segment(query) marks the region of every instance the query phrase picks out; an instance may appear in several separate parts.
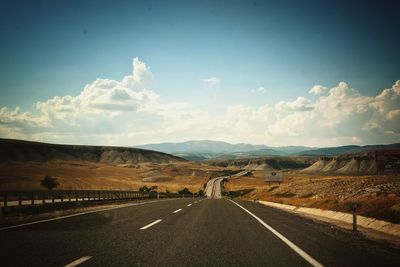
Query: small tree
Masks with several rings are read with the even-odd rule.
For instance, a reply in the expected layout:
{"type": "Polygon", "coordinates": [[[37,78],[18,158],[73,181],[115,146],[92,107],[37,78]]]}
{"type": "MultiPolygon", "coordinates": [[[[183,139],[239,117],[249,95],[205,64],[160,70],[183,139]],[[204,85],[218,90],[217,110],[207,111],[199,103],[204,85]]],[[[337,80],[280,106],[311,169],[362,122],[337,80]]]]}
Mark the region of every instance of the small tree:
{"type": "Polygon", "coordinates": [[[190,192],[188,188],[185,187],[184,189],[178,191],[179,194],[192,194],[192,192],[190,192]]]}
{"type": "Polygon", "coordinates": [[[40,181],[40,185],[48,189],[49,190],[51,190],[59,185],[59,183],[56,178],[54,178],[48,175],[47,175],[40,181]]]}
{"type": "Polygon", "coordinates": [[[145,185],[139,188],[140,193],[141,192],[148,192],[151,190],[145,185]]]}

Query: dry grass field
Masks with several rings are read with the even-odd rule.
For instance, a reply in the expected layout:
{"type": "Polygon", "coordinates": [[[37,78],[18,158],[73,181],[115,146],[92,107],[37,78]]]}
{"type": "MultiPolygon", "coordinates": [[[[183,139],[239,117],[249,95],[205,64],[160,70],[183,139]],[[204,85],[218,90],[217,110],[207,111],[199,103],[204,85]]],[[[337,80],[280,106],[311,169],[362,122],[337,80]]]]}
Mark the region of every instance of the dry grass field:
{"type": "Polygon", "coordinates": [[[293,205],[348,212],[350,211],[353,204],[357,204],[358,208],[358,214],[379,219],[400,223],[400,174],[370,175],[357,176],[333,175],[315,175],[289,171],[284,174],[284,183],[280,185],[276,184],[271,184],[271,186],[264,182],[265,176],[265,171],[254,171],[252,176],[242,177],[230,180],[225,186],[225,189],[229,191],[239,191],[245,189],[255,189],[249,193],[244,195],[243,198],[254,200],[258,199],[293,205]]]}
{"type": "Polygon", "coordinates": [[[138,190],[142,185],[153,186],[158,186],[158,191],[163,191],[168,190],[172,192],[182,189],[186,187],[194,193],[201,189],[210,176],[214,176],[219,172],[225,170],[225,168],[210,166],[203,164],[191,162],[161,163],[116,164],[98,163],[93,162],[53,161],[43,163],[35,162],[10,162],[0,164],[0,186],[1,190],[31,190],[40,188],[40,181],[45,175],[49,175],[58,179],[60,185],[57,189],[78,189],[87,190],[91,189],[96,190],[106,189],[123,190],[138,190]]]}

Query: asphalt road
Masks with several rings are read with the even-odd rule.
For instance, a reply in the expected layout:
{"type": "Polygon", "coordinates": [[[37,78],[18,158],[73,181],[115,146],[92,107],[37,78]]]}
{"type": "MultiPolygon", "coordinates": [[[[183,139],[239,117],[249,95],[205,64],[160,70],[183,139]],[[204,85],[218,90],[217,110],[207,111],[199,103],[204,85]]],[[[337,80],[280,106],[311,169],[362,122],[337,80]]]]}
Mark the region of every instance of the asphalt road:
{"type": "Polygon", "coordinates": [[[1,266],[86,266],[311,266],[391,266],[400,266],[400,254],[398,250],[365,239],[360,235],[338,229],[255,203],[236,200],[232,201],[225,199],[174,199],[98,212],[16,228],[0,230],[0,248],[1,266]]]}
{"type": "Polygon", "coordinates": [[[229,178],[229,176],[225,176],[221,177],[217,177],[209,180],[207,183],[205,191],[205,194],[208,198],[219,199],[223,196],[222,195],[221,184],[224,178],[229,178]]]}

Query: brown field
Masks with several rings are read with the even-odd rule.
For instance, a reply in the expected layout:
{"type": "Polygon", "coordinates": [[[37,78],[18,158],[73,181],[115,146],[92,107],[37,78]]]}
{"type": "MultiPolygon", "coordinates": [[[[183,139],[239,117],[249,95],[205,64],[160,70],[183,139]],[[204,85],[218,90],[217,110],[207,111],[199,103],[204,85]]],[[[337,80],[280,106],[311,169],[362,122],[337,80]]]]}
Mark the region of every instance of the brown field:
{"type": "Polygon", "coordinates": [[[265,171],[253,171],[253,176],[236,178],[231,180],[225,185],[225,189],[229,191],[239,191],[243,189],[254,189],[253,191],[243,196],[243,198],[253,200],[258,199],[293,205],[348,212],[350,211],[353,204],[357,204],[358,214],[365,216],[372,217],[393,222],[400,223],[400,174],[370,175],[357,176],[323,175],[314,175],[295,172],[287,172],[283,175],[285,180],[283,184],[279,185],[275,183],[270,186],[264,182],[265,175],[265,171]]]}
{"type": "Polygon", "coordinates": [[[190,191],[196,192],[202,188],[210,176],[214,176],[219,172],[225,170],[225,168],[210,166],[203,164],[191,162],[163,163],[114,164],[87,162],[57,161],[44,162],[46,163],[30,162],[18,162],[4,163],[0,164],[0,190],[34,190],[40,188],[40,181],[45,175],[49,175],[58,179],[60,185],[57,189],[107,190],[138,190],[142,185],[153,186],[158,186],[158,191],[163,191],[168,190],[172,192],[182,189],[186,186],[190,191]]]}

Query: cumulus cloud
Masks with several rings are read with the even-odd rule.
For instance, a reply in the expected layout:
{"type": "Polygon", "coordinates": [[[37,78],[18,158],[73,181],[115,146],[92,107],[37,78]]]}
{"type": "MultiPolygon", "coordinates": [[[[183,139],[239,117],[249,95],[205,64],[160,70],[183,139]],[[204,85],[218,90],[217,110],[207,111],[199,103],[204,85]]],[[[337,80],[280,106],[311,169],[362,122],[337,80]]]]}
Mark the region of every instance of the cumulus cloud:
{"type": "Polygon", "coordinates": [[[107,79],[97,79],[90,84],[86,85],[81,93],[77,96],[58,96],[43,102],[36,103],[36,108],[44,114],[50,117],[58,119],[75,125],[77,119],[85,115],[97,115],[113,117],[122,112],[137,111],[144,108],[148,104],[155,101],[158,96],[153,92],[145,89],[144,85],[151,81],[152,75],[149,68],[137,58],[133,58],[133,74],[123,77],[122,81],[118,81],[107,79]]]}
{"type": "Polygon", "coordinates": [[[316,95],[324,93],[328,91],[328,88],[320,85],[314,85],[309,91],[310,94],[314,94],[316,95]]]}
{"type": "Polygon", "coordinates": [[[11,127],[22,127],[26,126],[31,127],[47,127],[51,126],[50,123],[50,119],[45,115],[40,116],[36,116],[36,117],[31,114],[27,112],[22,112],[20,108],[21,107],[17,107],[13,110],[10,110],[6,107],[2,107],[0,110],[0,124],[7,125],[11,127]]]}
{"type": "Polygon", "coordinates": [[[304,97],[298,97],[295,101],[289,102],[291,101],[282,101],[277,104],[276,105],[277,110],[283,111],[283,110],[302,111],[308,111],[313,109],[313,106],[310,100],[309,100],[304,97]]]}
{"type": "MultiPolygon", "coordinates": [[[[133,72],[119,81],[99,78],[84,87],[80,93],[74,96],[56,96],[50,99],[36,103],[32,112],[23,111],[19,108],[0,107],[0,136],[4,137],[67,143],[83,143],[113,145],[131,145],[143,143],[197,139],[210,139],[225,140],[229,142],[239,142],[262,143],[270,145],[303,145],[318,146],[375,143],[400,142],[400,80],[376,96],[365,96],[344,81],[329,89],[318,84],[308,92],[318,95],[313,101],[301,95],[289,101],[281,101],[273,105],[267,104],[256,107],[245,105],[227,106],[223,112],[214,115],[208,110],[197,106],[193,103],[164,102],[161,96],[154,91],[147,89],[153,78],[153,74],[145,63],[136,58],[133,61],[133,72]]],[[[214,76],[203,81],[212,86],[219,86],[220,80],[214,76]]],[[[264,88],[260,87],[254,91],[265,92],[264,88]]]]}

